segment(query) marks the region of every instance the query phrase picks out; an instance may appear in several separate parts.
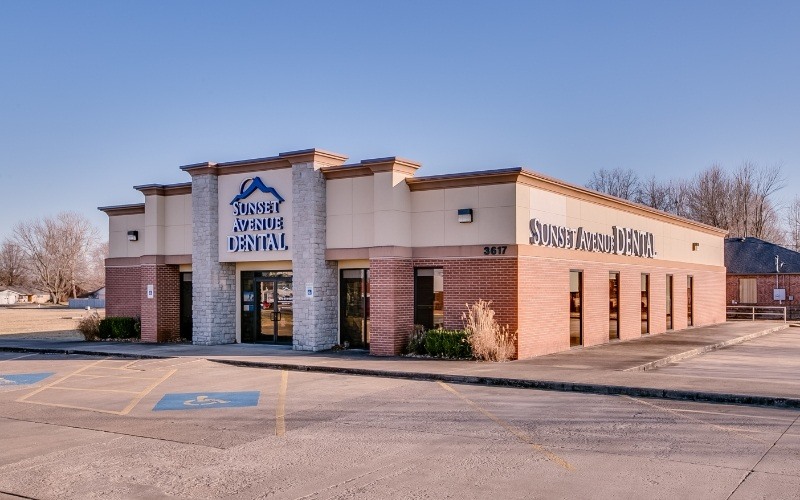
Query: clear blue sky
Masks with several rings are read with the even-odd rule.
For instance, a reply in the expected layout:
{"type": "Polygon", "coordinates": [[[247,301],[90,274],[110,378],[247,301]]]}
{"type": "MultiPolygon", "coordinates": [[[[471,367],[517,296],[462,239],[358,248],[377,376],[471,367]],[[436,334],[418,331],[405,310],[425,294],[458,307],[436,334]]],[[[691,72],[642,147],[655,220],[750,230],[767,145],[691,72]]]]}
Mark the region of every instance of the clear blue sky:
{"type": "Polygon", "coordinates": [[[637,169],[643,176],[688,177],[715,162],[733,168],[746,159],[764,164],[782,163],[790,184],[781,195],[788,200],[800,191],[800,2],[598,1],[575,2],[445,1],[360,2],[172,1],[4,1],[0,2],[0,201],[0,240],[18,220],[70,210],[86,213],[104,234],[108,223],[96,206],[141,202],[132,185],[188,181],[178,166],[199,161],[231,161],[315,146],[345,154],[352,160],[396,154],[422,162],[421,175],[522,165],[582,185],[596,169],[617,167],[637,169]]]}

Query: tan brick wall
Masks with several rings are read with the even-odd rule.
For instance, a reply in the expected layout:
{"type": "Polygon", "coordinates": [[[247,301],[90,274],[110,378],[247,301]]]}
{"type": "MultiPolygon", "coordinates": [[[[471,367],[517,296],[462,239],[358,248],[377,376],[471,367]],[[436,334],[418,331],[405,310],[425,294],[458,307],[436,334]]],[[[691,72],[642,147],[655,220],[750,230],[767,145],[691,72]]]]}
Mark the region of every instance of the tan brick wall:
{"type": "Polygon", "coordinates": [[[141,274],[139,265],[129,267],[106,267],[106,317],[141,317],[141,274]]]}

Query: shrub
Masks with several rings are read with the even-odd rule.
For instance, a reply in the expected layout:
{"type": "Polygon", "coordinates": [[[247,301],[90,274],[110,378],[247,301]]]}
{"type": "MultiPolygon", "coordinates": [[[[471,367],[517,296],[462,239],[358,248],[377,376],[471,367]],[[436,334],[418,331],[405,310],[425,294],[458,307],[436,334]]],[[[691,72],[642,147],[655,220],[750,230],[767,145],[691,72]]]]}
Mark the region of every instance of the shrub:
{"type": "Polygon", "coordinates": [[[425,347],[425,343],[426,333],[424,327],[421,325],[414,325],[414,329],[410,336],[406,351],[407,354],[417,354],[421,355],[426,354],[425,347]]]}
{"type": "Polygon", "coordinates": [[[426,331],[424,341],[425,349],[429,355],[436,357],[461,359],[472,357],[472,350],[469,343],[466,330],[458,330],[434,329],[426,331]]]}
{"type": "Polygon", "coordinates": [[[140,326],[138,318],[126,317],[111,317],[103,319],[99,322],[98,337],[105,339],[118,339],[139,338],[140,326]]]}
{"type": "Polygon", "coordinates": [[[98,338],[99,328],[101,322],[101,318],[97,312],[93,312],[83,317],[82,317],[78,323],[77,328],[83,335],[86,341],[93,341],[98,338]]]}
{"type": "Polygon", "coordinates": [[[494,319],[495,312],[491,308],[491,302],[479,300],[471,306],[466,305],[467,311],[462,316],[474,357],[481,360],[504,361],[514,358],[516,353],[516,333],[510,334],[507,326],[501,327],[494,319]]]}

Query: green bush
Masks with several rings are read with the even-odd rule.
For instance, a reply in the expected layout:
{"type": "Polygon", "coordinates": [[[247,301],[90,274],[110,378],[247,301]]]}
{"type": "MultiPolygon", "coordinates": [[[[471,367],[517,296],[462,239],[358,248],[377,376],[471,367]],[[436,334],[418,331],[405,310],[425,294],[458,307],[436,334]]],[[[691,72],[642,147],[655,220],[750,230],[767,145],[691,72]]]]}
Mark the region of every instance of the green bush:
{"type": "Polygon", "coordinates": [[[463,358],[472,358],[472,350],[465,330],[455,330],[436,329],[425,332],[424,344],[425,350],[428,354],[435,357],[464,359],[463,358]]]}
{"type": "Polygon", "coordinates": [[[140,333],[140,326],[138,318],[126,317],[109,317],[100,321],[98,332],[97,336],[102,339],[119,339],[138,338],[140,333]]]}

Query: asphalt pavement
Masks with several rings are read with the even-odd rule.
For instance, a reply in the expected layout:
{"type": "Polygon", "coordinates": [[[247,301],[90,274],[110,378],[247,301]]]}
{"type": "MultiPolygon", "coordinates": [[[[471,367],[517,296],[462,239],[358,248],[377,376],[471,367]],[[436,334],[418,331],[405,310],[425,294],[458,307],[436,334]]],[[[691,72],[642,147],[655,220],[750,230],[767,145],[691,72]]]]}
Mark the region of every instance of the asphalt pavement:
{"type": "Polygon", "coordinates": [[[259,344],[200,345],[0,339],[0,351],[76,354],[133,358],[200,358],[221,363],[261,368],[438,381],[460,384],[491,385],[524,388],[724,403],[800,408],[800,381],[794,375],[800,367],[800,330],[786,323],[766,322],[729,322],[722,324],[643,337],[632,341],[616,342],[518,361],[498,363],[407,357],[376,357],[359,350],[311,352],[293,350],[289,347],[259,344]],[[718,360],[720,353],[725,353],[725,369],[715,371],[697,369],[707,360],[718,360]],[[769,345],[761,346],[764,339],[769,339],[769,345]],[[782,365],[783,370],[767,370],[782,365]]]}

